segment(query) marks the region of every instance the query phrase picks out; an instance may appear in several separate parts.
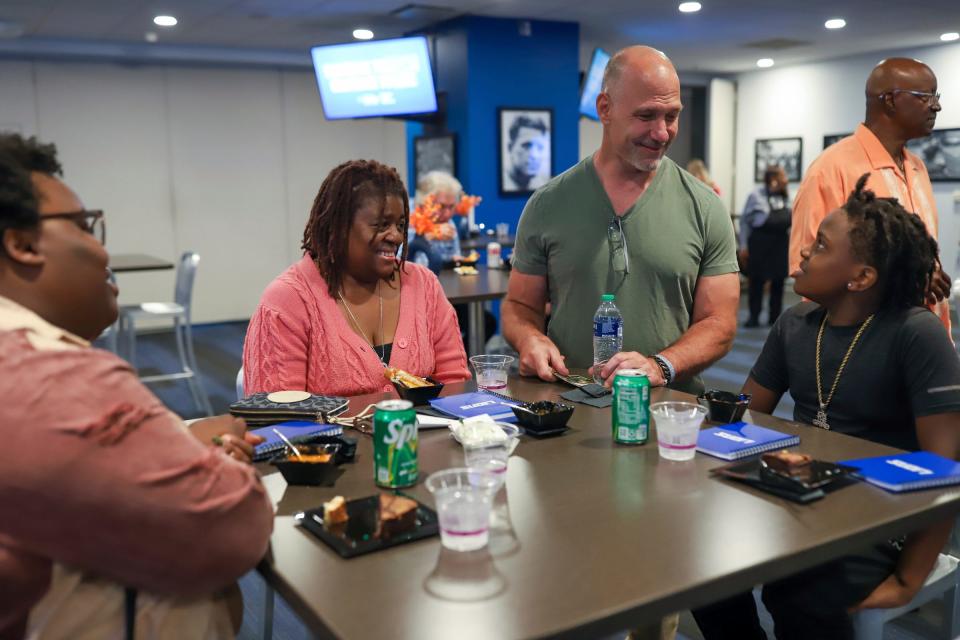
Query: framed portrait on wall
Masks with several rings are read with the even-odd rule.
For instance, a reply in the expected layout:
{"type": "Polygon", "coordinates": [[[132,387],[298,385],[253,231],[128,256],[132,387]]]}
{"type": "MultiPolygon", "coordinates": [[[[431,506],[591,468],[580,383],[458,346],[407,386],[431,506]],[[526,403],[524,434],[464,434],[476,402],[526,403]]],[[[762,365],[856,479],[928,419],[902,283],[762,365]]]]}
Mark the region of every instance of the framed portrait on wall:
{"type": "Polygon", "coordinates": [[[960,181],[960,128],[934,130],[930,137],[908,141],[906,145],[909,150],[919,156],[923,161],[928,171],[931,181],[960,181]]]}
{"type": "MultiPolygon", "coordinates": [[[[456,177],[456,141],[454,133],[430,136],[418,136],[414,138],[415,176],[418,183],[425,174],[434,171],[442,171],[456,177]]],[[[415,185],[410,185],[411,192],[415,190],[415,185]]]]}
{"type": "Polygon", "coordinates": [[[499,190],[501,195],[522,195],[531,193],[544,184],[553,176],[552,149],[552,109],[544,108],[498,107],[497,112],[498,123],[499,177],[499,190]]]}
{"type": "Polygon", "coordinates": [[[801,178],[802,164],[802,138],[798,137],[793,138],[759,139],[755,141],[755,182],[762,182],[764,173],[769,166],[777,165],[783,168],[790,182],[799,182],[801,178]]]}
{"type": "Polygon", "coordinates": [[[825,149],[842,139],[853,134],[851,133],[843,133],[839,134],[829,134],[823,136],[823,149],[825,149]]]}

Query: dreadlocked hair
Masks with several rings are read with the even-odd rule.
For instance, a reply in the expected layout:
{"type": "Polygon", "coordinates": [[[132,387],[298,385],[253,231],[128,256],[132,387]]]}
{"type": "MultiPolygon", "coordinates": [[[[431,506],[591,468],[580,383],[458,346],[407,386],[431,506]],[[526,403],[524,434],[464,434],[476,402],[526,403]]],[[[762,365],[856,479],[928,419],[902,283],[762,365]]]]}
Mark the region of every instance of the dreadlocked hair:
{"type": "Polygon", "coordinates": [[[346,267],[350,232],[355,213],[367,199],[376,199],[380,204],[381,216],[387,196],[396,196],[402,201],[404,213],[403,244],[400,267],[404,264],[407,251],[406,240],[409,221],[409,205],[407,192],[399,175],[395,169],[373,160],[353,160],[341,164],[333,169],[323,182],[314,201],[304,232],[301,248],[310,255],[326,282],[331,296],[335,298],[342,285],[343,272],[346,267]]]}
{"type": "Polygon", "coordinates": [[[877,269],[879,282],[883,289],[881,306],[889,308],[906,308],[924,305],[925,293],[939,265],[938,246],[919,217],[905,210],[896,198],[878,198],[873,191],[863,189],[870,174],[863,174],[856,183],[856,187],[843,207],[851,224],[849,235],[854,256],[877,269]]]}

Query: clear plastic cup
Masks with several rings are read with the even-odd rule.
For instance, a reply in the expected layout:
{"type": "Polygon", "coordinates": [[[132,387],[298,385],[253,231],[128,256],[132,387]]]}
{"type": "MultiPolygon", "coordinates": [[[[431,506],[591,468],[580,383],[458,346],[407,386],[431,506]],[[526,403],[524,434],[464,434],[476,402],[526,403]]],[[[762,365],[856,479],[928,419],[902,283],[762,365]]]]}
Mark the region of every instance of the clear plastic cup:
{"type": "Polygon", "coordinates": [[[426,487],[433,494],[438,514],[442,546],[455,551],[473,551],[484,547],[488,544],[491,508],[494,494],[499,486],[495,474],[477,469],[453,468],[431,474],[426,481],[426,487]]]}
{"type": "Polygon", "coordinates": [[[686,402],[661,402],[651,405],[650,411],[655,421],[660,456],[666,459],[676,461],[686,461],[694,458],[699,430],[707,412],[702,405],[686,402]]]}
{"type": "Polygon", "coordinates": [[[513,356],[499,355],[477,355],[470,357],[470,362],[476,372],[478,388],[493,391],[500,391],[506,388],[509,370],[514,360],[513,356]]]}
{"type": "Polygon", "coordinates": [[[463,443],[465,466],[494,474],[497,480],[496,493],[505,483],[509,457],[516,446],[519,433],[519,428],[513,425],[502,423],[497,423],[505,435],[504,439],[463,443]]]}

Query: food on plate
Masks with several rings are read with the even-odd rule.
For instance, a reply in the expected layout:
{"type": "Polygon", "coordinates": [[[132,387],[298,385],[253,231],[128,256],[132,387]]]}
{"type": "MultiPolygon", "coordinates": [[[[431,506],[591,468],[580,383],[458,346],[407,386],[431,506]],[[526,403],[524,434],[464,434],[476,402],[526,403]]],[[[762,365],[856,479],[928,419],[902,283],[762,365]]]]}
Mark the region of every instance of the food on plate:
{"type": "Polygon", "coordinates": [[[460,275],[477,275],[479,272],[475,267],[471,266],[461,266],[454,268],[454,272],[460,275]]]}
{"type": "Polygon", "coordinates": [[[325,526],[329,527],[345,523],[349,518],[347,511],[345,499],[341,496],[336,496],[329,501],[323,504],[324,512],[323,520],[325,526]]]}
{"type": "Polygon", "coordinates": [[[379,501],[378,523],[376,537],[387,538],[408,531],[416,526],[416,515],[418,504],[415,500],[398,495],[385,493],[380,493],[379,501]]]}
{"type": "Polygon", "coordinates": [[[777,452],[762,454],[761,459],[769,469],[792,476],[802,475],[808,471],[812,460],[811,456],[803,454],[795,453],[786,450],[782,450],[777,452]]]}
{"type": "Polygon", "coordinates": [[[332,455],[328,453],[308,454],[303,454],[299,455],[292,453],[286,458],[286,462],[307,463],[326,463],[330,461],[332,457],[332,455]]]}
{"type": "Polygon", "coordinates": [[[385,369],[384,374],[387,379],[406,388],[415,388],[433,386],[431,382],[423,378],[419,377],[397,368],[389,367],[385,369]]]}

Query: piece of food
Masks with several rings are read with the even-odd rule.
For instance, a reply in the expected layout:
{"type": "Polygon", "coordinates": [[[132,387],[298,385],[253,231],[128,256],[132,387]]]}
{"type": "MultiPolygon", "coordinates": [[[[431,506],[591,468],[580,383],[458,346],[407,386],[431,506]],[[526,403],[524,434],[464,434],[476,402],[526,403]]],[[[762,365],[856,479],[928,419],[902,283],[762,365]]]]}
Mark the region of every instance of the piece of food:
{"type": "Polygon", "coordinates": [[[298,456],[292,453],[286,459],[287,462],[307,463],[325,463],[329,462],[332,456],[328,453],[310,454],[302,454],[298,456]]]}
{"type": "Polygon", "coordinates": [[[782,450],[777,452],[762,454],[761,459],[770,469],[793,476],[800,475],[808,471],[812,458],[808,455],[791,452],[787,450],[782,450]]]}
{"type": "Polygon", "coordinates": [[[378,523],[376,537],[387,538],[413,529],[416,525],[416,512],[419,504],[412,499],[393,494],[381,493],[379,499],[378,523]]]}
{"type": "Polygon", "coordinates": [[[385,377],[392,382],[399,384],[406,388],[415,388],[433,386],[431,382],[423,378],[419,377],[397,368],[388,367],[384,371],[385,377]]]}
{"type": "Polygon", "coordinates": [[[329,501],[324,503],[324,525],[329,527],[345,523],[349,518],[347,511],[345,499],[341,496],[336,496],[329,501]]]}
{"type": "Polygon", "coordinates": [[[470,266],[462,266],[454,268],[455,273],[459,275],[476,275],[480,272],[474,267],[470,266]]]}

